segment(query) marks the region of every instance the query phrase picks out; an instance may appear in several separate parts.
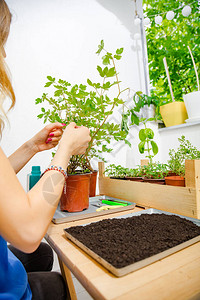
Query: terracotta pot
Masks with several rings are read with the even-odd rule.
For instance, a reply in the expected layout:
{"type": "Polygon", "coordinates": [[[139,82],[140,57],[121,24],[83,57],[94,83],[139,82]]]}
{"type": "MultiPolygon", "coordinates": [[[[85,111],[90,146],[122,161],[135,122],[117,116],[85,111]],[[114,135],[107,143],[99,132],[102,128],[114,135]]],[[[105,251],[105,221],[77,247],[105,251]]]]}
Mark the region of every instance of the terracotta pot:
{"type": "Polygon", "coordinates": [[[143,180],[143,182],[146,182],[155,184],[159,184],[164,185],[165,183],[165,179],[161,179],[149,178],[144,177],[143,180]]]}
{"type": "Polygon", "coordinates": [[[68,177],[66,181],[66,186],[64,186],[63,192],[60,201],[60,208],[63,212],[65,210],[69,212],[78,212],[88,208],[89,206],[89,198],[90,178],[91,174],[78,174],[74,175],[68,175],[68,177]]]}
{"type": "Polygon", "coordinates": [[[166,185],[181,186],[183,186],[184,188],[185,184],[185,179],[184,177],[176,176],[168,176],[170,177],[165,177],[165,179],[166,185]]]}
{"type": "Polygon", "coordinates": [[[97,175],[98,171],[96,170],[94,170],[91,174],[90,180],[90,184],[89,197],[94,197],[96,194],[96,187],[97,175]]]}
{"type": "Polygon", "coordinates": [[[169,171],[167,175],[165,176],[167,177],[171,176],[169,177],[173,176],[177,176],[175,172],[169,171]]]}
{"type": "Polygon", "coordinates": [[[143,182],[143,178],[141,177],[128,177],[127,175],[126,179],[132,181],[143,182]]]}

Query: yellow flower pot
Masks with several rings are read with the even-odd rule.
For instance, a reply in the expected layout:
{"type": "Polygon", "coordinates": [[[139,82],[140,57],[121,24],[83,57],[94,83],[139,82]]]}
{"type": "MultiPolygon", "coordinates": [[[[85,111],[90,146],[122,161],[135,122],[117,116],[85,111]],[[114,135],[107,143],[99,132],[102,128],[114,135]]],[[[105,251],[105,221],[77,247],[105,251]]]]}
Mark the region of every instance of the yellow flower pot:
{"type": "Polygon", "coordinates": [[[165,125],[167,127],[183,124],[188,117],[186,109],[184,102],[176,101],[174,102],[173,102],[160,106],[160,112],[165,125]]]}

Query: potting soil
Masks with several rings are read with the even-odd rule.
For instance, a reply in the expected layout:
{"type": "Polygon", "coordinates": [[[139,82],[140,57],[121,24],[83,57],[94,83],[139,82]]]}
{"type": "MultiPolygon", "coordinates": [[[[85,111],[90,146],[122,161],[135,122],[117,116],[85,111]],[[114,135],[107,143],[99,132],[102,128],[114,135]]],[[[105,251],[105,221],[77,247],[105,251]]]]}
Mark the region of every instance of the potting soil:
{"type": "Polygon", "coordinates": [[[76,226],[66,229],[66,231],[83,244],[97,254],[116,268],[121,268],[159,253],[178,245],[200,235],[200,227],[199,227],[190,221],[174,215],[156,214],[141,214],[143,215],[127,218],[113,219],[109,219],[97,222],[84,226],[76,226]]]}

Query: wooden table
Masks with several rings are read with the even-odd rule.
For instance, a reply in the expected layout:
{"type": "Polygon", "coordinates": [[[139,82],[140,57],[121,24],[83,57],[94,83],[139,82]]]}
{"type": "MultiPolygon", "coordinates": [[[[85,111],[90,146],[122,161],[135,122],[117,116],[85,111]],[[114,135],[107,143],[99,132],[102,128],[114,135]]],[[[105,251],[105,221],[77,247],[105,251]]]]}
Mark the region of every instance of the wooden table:
{"type": "MultiPolygon", "coordinates": [[[[80,225],[108,218],[110,216],[104,216],[57,225],[51,224],[46,235],[46,239],[58,255],[62,273],[67,282],[68,286],[69,299],[77,299],[71,275],[71,271],[79,281],[94,299],[117,299],[121,300],[125,299],[129,300],[138,299],[136,300],[151,299],[179,299],[200,299],[200,242],[197,243],[168,257],[150,265],[120,278],[115,277],[89,256],[83,251],[67,239],[64,234],[63,229],[72,226],[80,225]]],[[[112,214],[112,217],[127,214],[128,211],[124,212],[112,214]]],[[[141,208],[136,208],[130,212],[135,212],[141,210],[141,208]]]]}

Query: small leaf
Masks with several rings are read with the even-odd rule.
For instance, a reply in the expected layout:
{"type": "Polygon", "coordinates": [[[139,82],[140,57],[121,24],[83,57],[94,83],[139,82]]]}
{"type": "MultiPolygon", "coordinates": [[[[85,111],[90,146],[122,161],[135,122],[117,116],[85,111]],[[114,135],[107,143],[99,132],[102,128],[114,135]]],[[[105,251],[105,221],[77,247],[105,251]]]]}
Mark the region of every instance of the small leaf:
{"type": "Polygon", "coordinates": [[[35,98],[35,104],[37,104],[42,103],[42,99],[41,98],[37,98],[36,100],[35,98]]]}
{"type": "Polygon", "coordinates": [[[122,59],[121,58],[121,55],[114,55],[114,58],[118,60],[122,59]]]}
{"type": "Polygon", "coordinates": [[[40,114],[36,117],[40,119],[43,117],[43,114],[40,114]]]}
{"type": "Polygon", "coordinates": [[[141,141],[145,141],[146,139],[145,129],[141,129],[139,132],[139,138],[141,141]]]}
{"type": "Polygon", "coordinates": [[[145,150],[144,146],[145,148],[145,141],[141,141],[138,146],[139,150],[140,153],[143,154],[145,150]]]}
{"type": "Polygon", "coordinates": [[[123,48],[118,49],[116,50],[116,54],[122,54],[123,50],[123,48]]]}
{"type": "Polygon", "coordinates": [[[55,78],[50,77],[52,76],[47,76],[47,79],[50,81],[54,82],[55,80],[55,78]]]}
{"type": "Polygon", "coordinates": [[[153,141],[151,141],[152,150],[155,156],[158,152],[158,148],[157,144],[153,141]]]}
{"type": "Polygon", "coordinates": [[[93,86],[93,84],[90,79],[87,79],[87,83],[91,86],[93,86]]]}
{"type": "Polygon", "coordinates": [[[45,108],[42,107],[41,110],[43,112],[45,112],[45,108]]]}
{"type": "Polygon", "coordinates": [[[145,128],[147,129],[143,129],[145,130],[145,134],[147,138],[152,139],[153,139],[154,135],[154,133],[152,129],[148,128],[145,128]]]}
{"type": "Polygon", "coordinates": [[[105,65],[111,64],[110,63],[110,58],[106,55],[102,57],[103,63],[105,65]]]}
{"type": "Polygon", "coordinates": [[[106,75],[108,77],[112,77],[116,74],[115,69],[113,66],[112,68],[108,69],[108,71],[106,75]]]}
{"type": "Polygon", "coordinates": [[[57,90],[54,92],[54,96],[60,96],[62,94],[62,90],[57,90]]]}
{"type": "Polygon", "coordinates": [[[101,67],[99,66],[97,66],[97,69],[101,77],[104,77],[104,73],[101,67]]]}
{"type": "Polygon", "coordinates": [[[52,85],[53,82],[47,82],[44,87],[50,87],[48,86],[52,85]]]}

